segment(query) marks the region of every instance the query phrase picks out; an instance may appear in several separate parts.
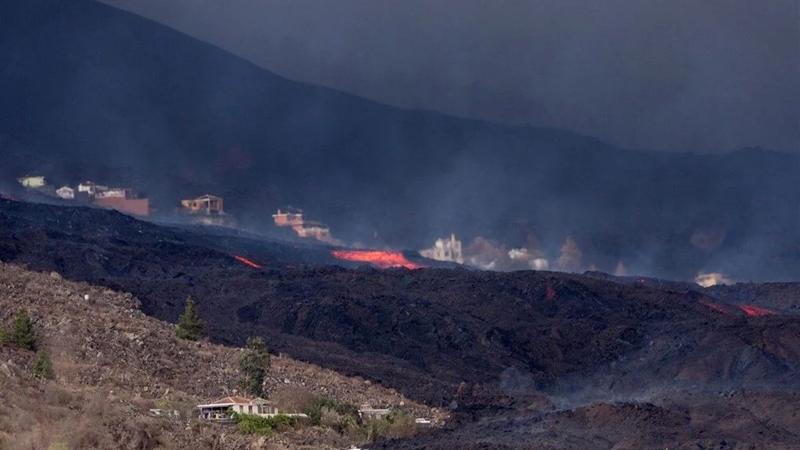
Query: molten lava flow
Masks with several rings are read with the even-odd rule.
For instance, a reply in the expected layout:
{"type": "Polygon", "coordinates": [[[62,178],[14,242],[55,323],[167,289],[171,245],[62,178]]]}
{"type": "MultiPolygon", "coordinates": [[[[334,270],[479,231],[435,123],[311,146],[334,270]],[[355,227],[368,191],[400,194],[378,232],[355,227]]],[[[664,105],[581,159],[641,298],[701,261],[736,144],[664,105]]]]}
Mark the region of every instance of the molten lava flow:
{"type": "Polygon", "coordinates": [[[755,306],[751,305],[740,305],[739,307],[747,316],[754,317],[759,317],[772,315],[776,313],[768,309],[755,306]]]}
{"type": "Polygon", "coordinates": [[[395,251],[365,250],[333,250],[332,255],[336,258],[342,260],[358,262],[364,262],[372,264],[381,268],[402,267],[408,269],[416,269],[424,267],[424,266],[409,261],[401,252],[395,251]]]}
{"type": "Polygon", "coordinates": [[[723,314],[727,315],[731,313],[727,310],[721,305],[717,303],[701,300],[700,303],[709,308],[722,314],[723,314]]]}
{"type": "Polygon", "coordinates": [[[235,259],[243,264],[256,269],[261,269],[264,267],[243,256],[236,255],[232,255],[235,259]]]}
{"type": "Polygon", "coordinates": [[[556,294],[555,290],[550,286],[548,285],[546,289],[546,300],[549,301],[554,301],[556,294]]]}

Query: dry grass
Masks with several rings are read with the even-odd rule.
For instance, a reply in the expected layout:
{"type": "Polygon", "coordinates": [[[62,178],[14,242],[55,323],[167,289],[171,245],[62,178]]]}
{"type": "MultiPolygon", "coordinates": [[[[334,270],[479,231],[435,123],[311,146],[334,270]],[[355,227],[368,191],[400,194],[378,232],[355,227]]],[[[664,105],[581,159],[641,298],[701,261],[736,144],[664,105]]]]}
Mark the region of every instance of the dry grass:
{"type": "MultiPolygon", "coordinates": [[[[7,407],[0,409],[0,450],[60,449],[125,449],[266,448],[341,448],[355,442],[352,437],[312,428],[277,434],[264,441],[196,420],[194,406],[200,402],[233,393],[239,381],[237,369],[240,351],[206,342],[189,342],[176,339],[173,326],[145,316],[138,309],[138,302],[132,296],[85,284],[66,281],[56,274],[43,274],[0,263],[0,323],[7,324],[18,308],[25,308],[34,320],[40,347],[50,352],[56,375],[56,380],[43,382],[29,375],[34,353],[0,346],[0,349],[0,379],[0,402],[7,407]],[[181,420],[148,416],[150,408],[180,411],[181,420]]],[[[443,413],[410,401],[393,390],[284,357],[275,357],[264,387],[285,410],[302,410],[314,397],[323,396],[354,404],[368,403],[404,409],[412,414],[443,419],[443,413]]]]}

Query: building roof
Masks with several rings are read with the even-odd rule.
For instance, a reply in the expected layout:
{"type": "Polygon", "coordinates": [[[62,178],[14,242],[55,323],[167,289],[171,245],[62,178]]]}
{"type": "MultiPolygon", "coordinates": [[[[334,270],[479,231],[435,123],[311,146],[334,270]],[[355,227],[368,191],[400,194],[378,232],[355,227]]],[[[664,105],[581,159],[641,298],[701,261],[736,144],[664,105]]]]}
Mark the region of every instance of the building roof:
{"type": "Polygon", "coordinates": [[[250,399],[245,397],[237,396],[229,396],[217,400],[211,403],[207,404],[198,405],[197,408],[204,408],[225,407],[237,405],[259,405],[268,404],[269,402],[261,398],[250,399]]]}
{"type": "Polygon", "coordinates": [[[202,200],[222,200],[222,198],[218,196],[216,196],[212,194],[206,194],[193,199],[191,199],[195,201],[202,200]]]}

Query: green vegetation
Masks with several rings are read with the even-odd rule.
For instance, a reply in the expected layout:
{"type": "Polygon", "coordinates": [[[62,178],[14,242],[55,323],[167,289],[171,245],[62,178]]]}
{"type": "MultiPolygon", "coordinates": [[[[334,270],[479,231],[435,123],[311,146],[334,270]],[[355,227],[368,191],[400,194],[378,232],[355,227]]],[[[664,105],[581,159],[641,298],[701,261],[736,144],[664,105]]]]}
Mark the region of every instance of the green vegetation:
{"type": "Polygon", "coordinates": [[[179,318],[177,326],[176,335],[180,338],[188,340],[196,341],[203,335],[204,325],[203,321],[200,318],[195,306],[194,302],[191,297],[188,297],[186,301],[184,312],[179,318]]]}
{"type": "Polygon", "coordinates": [[[298,427],[301,422],[296,418],[280,414],[272,417],[263,417],[255,415],[243,414],[239,414],[233,413],[233,419],[237,424],[240,431],[247,434],[252,434],[269,435],[275,432],[279,432],[298,427]]]}
{"type": "Polygon", "coordinates": [[[349,404],[340,402],[334,399],[317,397],[305,408],[304,413],[308,415],[310,420],[313,425],[320,425],[329,427],[341,432],[352,425],[357,425],[359,420],[358,409],[356,406],[349,404]]]}
{"type": "Polygon", "coordinates": [[[36,344],[36,340],[33,328],[33,323],[25,310],[19,310],[15,316],[11,331],[3,332],[2,340],[3,342],[12,344],[24,349],[31,350],[35,350],[36,344]]]}
{"type": "Polygon", "coordinates": [[[367,441],[372,442],[382,439],[393,439],[413,436],[416,432],[416,426],[414,418],[407,414],[400,411],[394,411],[387,416],[382,418],[368,420],[360,427],[367,441]]]}
{"type": "Polygon", "coordinates": [[[416,431],[416,425],[413,417],[400,411],[393,411],[386,417],[363,420],[360,417],[356,406],[328,398],[318,398],[314,399],[304,411],[309,417],[310,424],[333,429],[342,434],[347,434],[369,442],[387,438],[396,438],[412,436],[416,431]]]}
{"type": "Polygon", "coordinates": [[[263,384],[266,376],[266,372],[270,365],[270,357],[263,339],[259,337],[252,337],[247,340],[247,346],[245,352],[240,360],[239,366],[243,377],[242,382],[242,387],[248,394],[259,397],[264,395],[263,388],[263,384]]]}
{"type": "Polygon", "coordinates": [[[35,377],[42,379],[54,379],[54,373],[51,361],[47,352],[41,350],[37,352],[32,371],[35,377]]]}

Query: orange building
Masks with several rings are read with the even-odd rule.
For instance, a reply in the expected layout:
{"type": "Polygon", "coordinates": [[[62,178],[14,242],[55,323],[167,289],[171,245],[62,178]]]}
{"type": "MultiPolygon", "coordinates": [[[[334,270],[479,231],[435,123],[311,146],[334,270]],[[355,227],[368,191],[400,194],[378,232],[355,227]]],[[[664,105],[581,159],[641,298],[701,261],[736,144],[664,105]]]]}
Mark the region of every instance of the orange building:
{"type": "Polygon", "coordinates": [[[145,198],[106,197],[101,198],[95,198],[94,204],[98,206],[113,209],[126,214],[145,217],[150,215],[149,199],[145,198]]]}
{"type": "Polygon", "coordinates": [[[303,215],[301,210],[285,211],[278,209],[276,214],[272,215],[275,225],[282,227],[290,226],[295,227],[302,226],[304,222],[303,215]]]}

